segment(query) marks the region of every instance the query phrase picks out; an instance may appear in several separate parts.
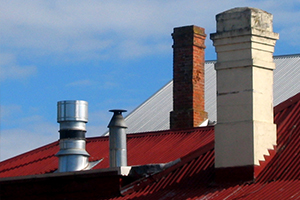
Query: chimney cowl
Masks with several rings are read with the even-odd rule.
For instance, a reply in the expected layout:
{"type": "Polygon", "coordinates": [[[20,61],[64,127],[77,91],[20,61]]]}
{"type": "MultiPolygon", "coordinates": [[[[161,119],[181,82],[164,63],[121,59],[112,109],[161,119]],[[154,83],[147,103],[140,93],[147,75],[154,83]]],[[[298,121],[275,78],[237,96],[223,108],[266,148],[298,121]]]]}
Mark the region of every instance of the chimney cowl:
{"type": "Polygon", "coordinates": [[[81,100],[63,100],[65,101],[60,101],[56,104],[58,105],[57,122],[77,121],[88,122],[88,102],[81,100]]]}
{"type": "Polygon", "coordinates": [[[85,131],[86,129],[86,124],[88,121],[88,102],[81,100],[66,100],[64,101],[59,101],[57,104],[57,121],[60,125],[60,130],[81,130],[85,131]]]}
{"type": "Polygon", "coordinates": [[[109,112],[113,112],[114,114],[110,122],[109,123],[108,128],[115,127],[127,128],[127,126],[122,115],[123,112],[127,112],[127,110],[119,109],[111,109],[113,110],[109,110],[109,112]]]}
{"type": "Polygon", "coordinates": [[[61,125],[59,130],[60,134],[60,138],[59,142],[60,150],[56,155],[59,159],[59,163],[58,172],[63,172],[78,171],[82,170],[89,169],[89,164],[88,160],[89,156],[90,156],[86,150],[86,143],[85,138],[86,128],[86,124],[88,121],[88,104],[86,101],[78,100],[70,100],[66,101],[59,101],[57,104],[57,122],[61,125]]]}

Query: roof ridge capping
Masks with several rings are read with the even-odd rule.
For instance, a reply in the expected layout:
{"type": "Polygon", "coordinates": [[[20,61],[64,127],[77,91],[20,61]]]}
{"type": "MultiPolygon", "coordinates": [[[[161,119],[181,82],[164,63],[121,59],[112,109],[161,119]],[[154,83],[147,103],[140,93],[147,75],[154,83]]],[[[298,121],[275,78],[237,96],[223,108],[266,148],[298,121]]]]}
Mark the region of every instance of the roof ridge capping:
{"type": "Polygon", "coordinates": [[[141,137],[146,136],[153,135],[153,136],[162,134],[181,133],[181,132],[190,133],[194,132],[196,130],[202,130],[211,129],[215,126],[213,125],[208,125],[210,126],[197,127],[181,129],[173,129],[163,130],[154,131],[142,132],[133,133],[129,133],[126,135],[130,137],[128,138],[137,137],[141,137]]]}
{"type": "MultiPolygon", "coordinates": [[[[295,53],[297,54],[290,54],[278,55],[274,55],[273,57],[274,59],[278,59],[293,58],[300,57],[300,53],[295,53]]],[[[214,64],[218,61],[215,59],[211,59],[209,60],[205,60],[205,64],[210,64],[212,63],[214,64]]]]}
{"type": "Polygon", "coordinates": [[[278,55],[274,55],[273,57],[274,59],[278,59],[293,58],[300,57],[300,56],[299,52],[298,54],[292,54],[278,55]]]}
{"type": "Polygon", "coordinates": [[[293,104],[298,102],[299,100],[300,102],[300,92],[298,93],[297,94],[293,96],[281,103],[274,107],[274,115],[275,115],[285,109],[293,104]]]}

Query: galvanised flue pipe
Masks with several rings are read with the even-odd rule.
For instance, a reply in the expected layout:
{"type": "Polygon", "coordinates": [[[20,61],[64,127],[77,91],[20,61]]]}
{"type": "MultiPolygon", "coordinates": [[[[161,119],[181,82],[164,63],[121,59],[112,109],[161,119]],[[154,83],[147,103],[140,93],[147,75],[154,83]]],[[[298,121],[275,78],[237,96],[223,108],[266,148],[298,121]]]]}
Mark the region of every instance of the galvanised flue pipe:
{"type": "Polygon", "coordinates": [[[109,130],[109,140],[110,160],[110,167],[118,167],[127,166],[127,153],[126,134],[125,130],[127,127],[124,120],[124,119],[122,115],[122,112],[126,112],[126,110],[114,109],[116,110],[109,110],[109,111],[114,113],[114,114],[108,126],[109,130]]]}
{"type": "Polygon", "coordinates": [[[88,157],[90,156],[86,150],[86,142],[85,138],[86,128],[86,124],[88,121],[88,104],[86,101],[76,100],[71,100],[67,101],[59,101],[57,104],[57,122],[61,125],[59,130],[60,134],[60,138],[59,142],[60,150],[56,155],[59,159],[59,163],[58,172],[63,172],[78,171],[83,170],[89,167],[88,157]]]}

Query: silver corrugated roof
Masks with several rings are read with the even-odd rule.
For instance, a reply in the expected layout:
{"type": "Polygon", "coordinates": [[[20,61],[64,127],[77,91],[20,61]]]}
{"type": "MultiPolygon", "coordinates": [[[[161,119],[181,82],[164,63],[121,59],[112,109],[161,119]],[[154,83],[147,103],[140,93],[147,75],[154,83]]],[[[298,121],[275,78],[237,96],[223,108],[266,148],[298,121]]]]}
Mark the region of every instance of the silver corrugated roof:
{"type": "MultiPolygon", "coordinates": [[[[127,133],[148,132],[146,131],[162,130],[169,129],[169,115],[173,108],[173,81],[171,81],[164,86],[157,92],[147,100],[130,113],[125,119],[127,126],[128,126],[127,133]]],[[[274,61],[276,65],[276,69],[274,71],[274,106],[282,102],[292,96],[300,92],[300,54],[296,55],[275,56],[274,61]]],[[[216,73],[214,69],[214,63],[217,61],[207,61],[205,64],[205,108],[208,113],[209,121],[216,121],[216,73]]]]}

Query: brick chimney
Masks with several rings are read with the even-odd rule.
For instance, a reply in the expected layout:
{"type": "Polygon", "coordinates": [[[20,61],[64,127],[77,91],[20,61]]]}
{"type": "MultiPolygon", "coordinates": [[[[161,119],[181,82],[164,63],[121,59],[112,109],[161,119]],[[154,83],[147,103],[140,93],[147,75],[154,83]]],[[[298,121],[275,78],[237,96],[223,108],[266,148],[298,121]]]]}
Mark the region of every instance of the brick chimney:
{"type": "Polygon", "coordinates": [[[258,162],[264,160],[264,155],[268,155],[268,150],[273,148],[276,143],[276,126],[273,119],[273,71],[275,67],[273,60],[273,55],[275,43],[278,38],[278,34],[273,32],[272,15],[260,9],[244,7],[246,8],[235,8],[222,13],[216,16],[217,24],[217,32],[211,35],[217,54],[217,61],[215,68],[217,75],[217,124],[215,127],[215,158],[216,180],[221,182],[253,180],[256,175],[256,170],[260,163],[258,162]]]}
{"type": "Polygon", "coordinates": [[[198,126],[207,119],[207,114],[204,110],[204,65],[205,61],[204,57],[205,41],[206,35],[204,29],[196,26],[187,26],[183,27],[174,28],[174,31],[172,35],[174,41],[173,48],[173,110],[170,114],[170,128],[172,129],[197,127],[198,126]]]}

